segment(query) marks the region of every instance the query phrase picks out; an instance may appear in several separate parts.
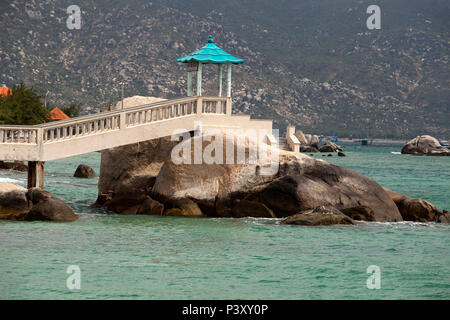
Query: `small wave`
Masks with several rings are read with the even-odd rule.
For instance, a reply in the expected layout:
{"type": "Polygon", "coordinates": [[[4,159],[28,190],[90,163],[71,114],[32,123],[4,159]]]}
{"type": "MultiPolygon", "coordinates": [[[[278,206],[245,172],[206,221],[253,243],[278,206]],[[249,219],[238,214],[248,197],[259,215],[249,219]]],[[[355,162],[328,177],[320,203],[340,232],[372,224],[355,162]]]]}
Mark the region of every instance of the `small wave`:
{"type": "Polygon", "coordinates": [[[388,227],[393,229],[397,229],[407,227],[417,227],[450,229],[450,225],[433,222],[421,222],[411,221],[389,222],[374,222],[362,221],[358,221],[360,225],[369,226],[375,226],[388,227]]]}
{"type": "Polygon", "coordinates": [[[24,182],[22,182],[22,181],[10,178],[1,178],[0,176],[0,183],[5,183],[20,184],[24,184],[24,182]]]}
{"type": "Polygon", "coordinates": [[[278,224],[284,219],[280,218],[272,218],[254,217],[245,217],[240,219],[243,219],[246,223],[250,223],[256,225],[273,225],[278,224]]]}
{"type": "Polygon", "coordinates": [[[396,152],[392,151],[391,154],[396,154],[397,155],[402,153],[400,152],[396,152]]]}

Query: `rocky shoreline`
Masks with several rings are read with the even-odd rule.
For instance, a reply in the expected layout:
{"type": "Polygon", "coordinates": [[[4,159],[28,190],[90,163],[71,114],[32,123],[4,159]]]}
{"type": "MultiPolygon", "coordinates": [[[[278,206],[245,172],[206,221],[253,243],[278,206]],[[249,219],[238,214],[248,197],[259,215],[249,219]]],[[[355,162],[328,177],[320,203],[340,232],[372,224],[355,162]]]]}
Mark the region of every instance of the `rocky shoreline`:
{"type": "MultiPolygon", "coordinates": [[[[360,220],[386,222],[413,221],[450,222],[448,212],[439,210],[436,206],[422,199],[413,199],[383,188],[373,180],[356,172],[301,154],[281,150],[277,159],[279,170],[275,175],[264,176],[258,173],[262,168],[260,164],[174,164],[170,157],[172,148],[176,143],[167,138],[103,151],[102,156],[99,183],[99,195],[94,207],[106,207],[109,211],[122,214],[141,214],[171,216],[212,217],[245,217],[288,218],[287,223],[295,216],[299,218],[324,216],[323,224],[340,221],[346,223],[360,220]],[[335,215],[330,220],[329,213],[335,215]]],[[[250,145],[245,145],[246,155],[252,152],[250,145]]],[[[194,144],[194,140],[199,137],[192,137],[190,143],[194,144]]],[[[227,137],[223,137],[225,147],[227,137]]]]}
{"type": "MultiPolygon", "coordinates": [[[[275,174],[267,175],[262,174],[267,163],[245,161],[240,164],[175,163],[172,159],[174,147],[179,143],[168,137],[102,151],[98,198],[92,206],[96,208],[105,207],[108,212],[131,215],[181,216],[192,217],[249,217],[282,218],[282,224],[307,225],[355,224],[360,221],[395,222],[406,221],[450,223],[450,214],[423,199],[414,199],[382,187],[375,181],[358,173],[303,154],[281,150],[269,156],[271,165],[277,167],[275,174]]],[[[41,220],[48,221],[75,221],[78,217],[67,204],[44,190],[37,188],[28,189],[7,183],[0,183],[0,219],[27,221],[41,220]]],[[[199,143],[203,152],[211,142],[206,143],[201,136],[191,136],[189,141],[192,160],[194,156],[195,143],[199,143]]],[[[87,165],[79,165],[74,176],[88,178],[96,177],[95,172],[87,165]]],[[[246,157],[257,152],[255,145],[245,141],[235,147],[243,147],[246,157]]],[[[322,145],[324,152],[335,152],[343,149],[332,143],[322,145]]],[[[230,138],[223,134],[222,139],[223,157],[230,138]]],[[[306,136],[305,141],[315,148],[314,136],[306,136]]]]}

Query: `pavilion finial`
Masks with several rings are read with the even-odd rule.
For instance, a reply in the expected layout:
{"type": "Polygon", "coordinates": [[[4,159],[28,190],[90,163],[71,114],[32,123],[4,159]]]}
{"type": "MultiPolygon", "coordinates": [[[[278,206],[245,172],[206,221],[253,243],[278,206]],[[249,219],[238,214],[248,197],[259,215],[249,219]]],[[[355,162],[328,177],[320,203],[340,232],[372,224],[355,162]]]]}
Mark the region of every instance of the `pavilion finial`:
{"type": "Polygon", "coordinates": [[[214,43],[213,37],[210,35],[208,39],[208,43],[214,43]]]}

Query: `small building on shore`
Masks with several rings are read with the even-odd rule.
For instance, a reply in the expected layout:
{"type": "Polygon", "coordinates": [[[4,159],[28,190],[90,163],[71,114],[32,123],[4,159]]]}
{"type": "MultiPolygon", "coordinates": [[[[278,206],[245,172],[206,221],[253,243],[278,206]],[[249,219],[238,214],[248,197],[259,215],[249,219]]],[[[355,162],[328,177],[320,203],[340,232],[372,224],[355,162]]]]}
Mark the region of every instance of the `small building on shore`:
{"type": "Polygon", "coordinates": [[[12,94],[12,93],[11,89],[5,86],[1,86],[0,89],[0,96],[8,96],[12,94]]]}
{"type": "Polygon", "coordinates": [[[50,119],[55,121],[56,120],[63,120],[70,119],[70,117],[65,114],[62,110],[57,107],[56,107],[50,111],[50,119]]]}

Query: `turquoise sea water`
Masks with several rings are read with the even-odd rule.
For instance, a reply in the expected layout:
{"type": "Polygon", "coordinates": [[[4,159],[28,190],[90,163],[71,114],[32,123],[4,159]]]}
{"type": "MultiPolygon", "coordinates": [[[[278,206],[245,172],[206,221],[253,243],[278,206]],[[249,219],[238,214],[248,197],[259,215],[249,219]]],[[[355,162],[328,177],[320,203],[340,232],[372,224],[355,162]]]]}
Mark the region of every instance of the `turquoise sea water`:
{"type": "MultiPolygon", "coordinates": [[[[289,299],[450,299],[450,225],[427,223],[362,223],[356,226],[309,227],[281,226],[278,219],[212,219],[142,216],[124,216],[106,213],[101,209],[92,209],[88,206],[96,200],[96,179],[83,180],[71,177],[78,164],[85,163],[99,171],[100,153],[86,155],[46,163],[46,189],[65,200],[82,218],[72,223],[28,222],[0,221],[0,299],[289,299]],[[81,290],[71,290],[66,287],[68,265],[78,265],[81,270],[81,290]],[[369,275],[366,271],[371,264],[381,268],[381,289],[369,290],[365,284],[369,275]]],[[[359,147],[346,145],[346,158],[313,156],[357,171],[373,178],[383,186],[413,197],[420,197],[432,202],[442,209],[450,209],[450,157],[416,157],[390,153],[400,151],[400,145],[359,147]]],[[[3,170],[0,174],[0,181],[26,184],[26,174],[3,170]]]]}

